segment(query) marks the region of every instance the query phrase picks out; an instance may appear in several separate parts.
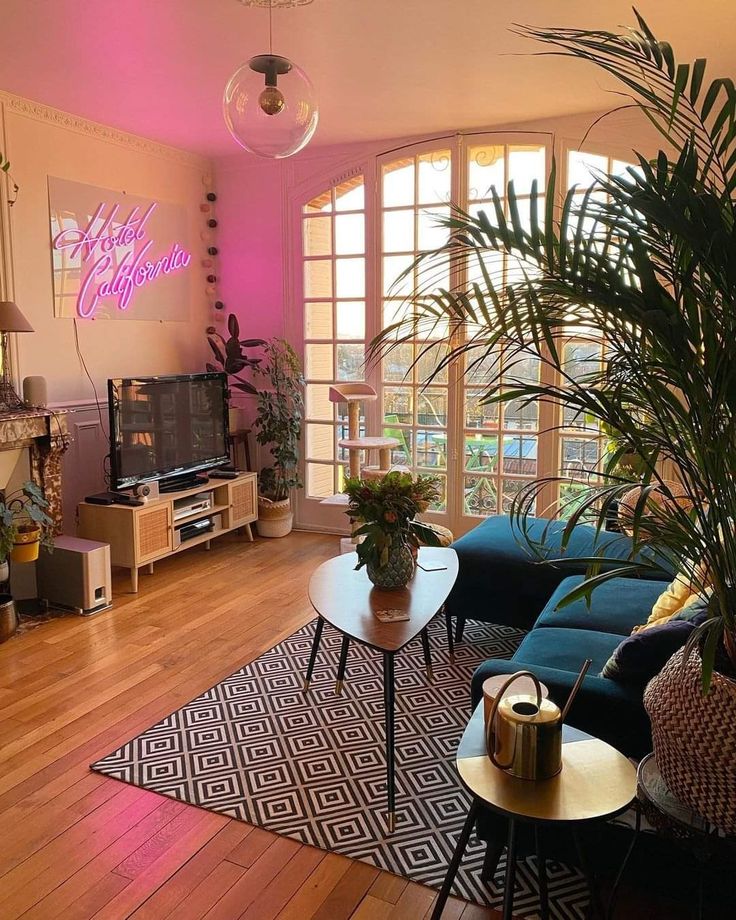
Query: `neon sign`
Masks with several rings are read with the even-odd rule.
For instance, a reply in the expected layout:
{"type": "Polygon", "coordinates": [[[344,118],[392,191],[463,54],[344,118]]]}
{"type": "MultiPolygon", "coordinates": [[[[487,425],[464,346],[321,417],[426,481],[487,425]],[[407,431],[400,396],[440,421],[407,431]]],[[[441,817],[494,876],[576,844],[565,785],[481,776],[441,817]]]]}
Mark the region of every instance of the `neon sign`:
{"type": "Polygon", "coordinates": [[[161,277],[186,269],[191,261],[191,254],[175,241],[165,254],[155,257],[150,254],[155,241],[148,236],[146,226],[158,205],[154,201],[145,210],[136,204],[122,223],[118,217],[121,205],[100,203],[84,229],[75,227],[62,230],[52,240],[53,249],[64,254],[71,265],[80,265],[80,280],[76,303],[76,312],[80,318],[92,318],[104,300],[113,301],[118,310],[127,312],[137,290],[145,287],[161,277]]]}

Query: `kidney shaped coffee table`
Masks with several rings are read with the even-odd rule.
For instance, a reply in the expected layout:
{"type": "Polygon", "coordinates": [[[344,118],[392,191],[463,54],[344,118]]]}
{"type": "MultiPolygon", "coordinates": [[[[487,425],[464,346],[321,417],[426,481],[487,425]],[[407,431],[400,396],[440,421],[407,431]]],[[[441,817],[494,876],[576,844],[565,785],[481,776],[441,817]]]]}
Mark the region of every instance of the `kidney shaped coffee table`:
{"type": "MultiPolygon", "coordinates": [[[[310,600],[318,615],[313,643],[305,680],[305,691],[311,679],[325,621],[336,628],[343,636],[338,675],[338,693],[342,685],[350,640],[354,640],[382,653],[384,665],[385,730],[387,755],[388,832],[393,832],[395,824],[394,713],[394,655],[420,634],[429,676],[431,669],[427,626],[444,604],[457,577],[458,563],[456,552],[449,548],[422,547],[419,551],[417,571],[405,589],[387,590],[374,587],[368,578],[365,567],[356,572],[357,554],[349,553],[331,559],[321,565],[311,578],[308,591],[310,600]],[[385,624],[376,617],[375,610],[400,609],[409,613],[409,619],[385,624]]],[[[451,628],[447,639],[451,642],[451,628]]]]}

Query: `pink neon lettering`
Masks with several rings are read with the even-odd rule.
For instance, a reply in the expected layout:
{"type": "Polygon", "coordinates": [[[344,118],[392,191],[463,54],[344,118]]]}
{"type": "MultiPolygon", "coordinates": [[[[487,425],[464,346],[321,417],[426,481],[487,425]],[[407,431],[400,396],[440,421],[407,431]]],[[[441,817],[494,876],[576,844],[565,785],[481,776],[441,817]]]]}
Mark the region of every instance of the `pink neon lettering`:
{"type": "Polygon", "coordinates": [[[146,237],[146,225],[157,204],[153,201],[142,215],[139,206],[135,206],[122,223],[115,222],[120,206],[115,204],[108,208],[104,202],[99,205],[85,228],[70,228],[59,233],[52,241],[53,248],[58,251],[69,250],[72,258],[80,256],[82,264],[88,262],[97,252],[101,253],[82,277],[77,300],[77,313],[82,318],[92,317],[104,299],[116,298],[118,310],[128,310],[136,290],[164,275],[187,268],[191,261],[191,254],[174,241],[170,252],[153,261],[147,256],[155,241],[146,237]],[[116,252],[120,247],[127,250],[115,258],[116,252]],[[135,244],[140,242],[144,244],[136,249],[135,244]]]}

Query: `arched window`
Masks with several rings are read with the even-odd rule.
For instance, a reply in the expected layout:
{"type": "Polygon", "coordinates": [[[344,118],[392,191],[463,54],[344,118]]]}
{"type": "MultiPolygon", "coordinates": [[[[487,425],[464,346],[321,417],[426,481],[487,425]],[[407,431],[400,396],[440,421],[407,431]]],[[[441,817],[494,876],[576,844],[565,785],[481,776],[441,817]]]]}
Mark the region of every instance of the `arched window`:
{"type": "MultiPolygon", "coordinates": [[[[443,333],[439,328],[396,349],[376,368],[363,367],[365,344],[379,330],[398,319],[417,280],[409,271],[417,254],[442,244],[445,231],[437,226],[437,216],[448,215],[451,200],[472,213],[488,207],[491,186],[502,192],[512,180],[517,196],[529,195],[534,180],[540,189],[545,187],[552,159],[553,139],[548,134],[484,134],[459,136],[410,146],[373,158],[348,179],[343,178],[300,206],[302,251],[298,255],[301,274],[306,392],[305,485],[298,512],[301,525],[329,528],[346,526],[338,496],[344,481],[347,456],[337,443],[347,430],[347,407],[328,401],[330,383],[365,379],[378,393],[378,402],[365,405],[360,428],[369,435],[384,433],[400,441],[392,456],[393,463],[440,477],[443,495],[432,510],[435,520],[462,534],[486,515],[505,512],[521,487],[537,477],[591,471],[600,460],[601,432],[583,419],[556,418],[551,406],[509,403],[485,407],[479,402],[488,368],[480,365],[450,368],[428,386],[422,385],[441,355],[432,337],[443,333]]],[[[622,171],[628,164],[571,149],[562,157],[566,183],[590,186],[592,169],[622,171]]],[[[602,342],[571,340],[562,344],[573,372],[582,373],[603,359],[602,342]]],[[[449,268],[455,277],[432,278],[438,288],[482,279],[483,265],[449,268]]],[[[513,372],[535,379],[549,372],[541,361],[529,357],[523,369],[516,365],[513,372]]],[[[560,496],[552,485],[538,496],[538,514],[547,513],[560,496]]],[[[487,267],[510,278],[514,267],[498,254],[489,254],[487,267]]],[[[503,365],[503,352],[490,359],[503,365]]]]}

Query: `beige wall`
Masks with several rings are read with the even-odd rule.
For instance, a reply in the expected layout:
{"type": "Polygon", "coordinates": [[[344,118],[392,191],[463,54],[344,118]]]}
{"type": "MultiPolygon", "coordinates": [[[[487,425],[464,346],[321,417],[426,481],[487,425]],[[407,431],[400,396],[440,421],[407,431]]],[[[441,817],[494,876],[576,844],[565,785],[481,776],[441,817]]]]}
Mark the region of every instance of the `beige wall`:
{"type": "Polygon", "coordinates": [[[20,187],[17,203],[9,210],[9,258],[7,288],[37,331],[17,338],[17,368],[20,378],[36,373],[47,377],[51,402],[75,401],[92,397],[92,389],[76,355],[72,318],[54,318],[50,251],[47,176],[55,176],[182,205],[187,209],[190,243],[195,257],[189,273],[189,301],[180,305],[184,322],[118,321],[78,321],[81,349],[92,377],[102,396],[107,377],[129,374],[151,374],[202,370],[205,357],[204,331],[209,313],[200,258],[204,244],[199,236],[205,221],[198,208],[204,197],[203,177],[210,169],[206,159],[117,132],[13,97],[0,95],[5,136],[0,145],[11,161],[13,177],[20,187]]]}
{"type": "MultiPolygon", "coordinates": [[[[203,371],[207,353],[205,330],[211,319],[201,259],[206,244],[201,237],[206,219],[199,209],[207,190],[203,180],[211,175],[210,161],[193,154],[164,146],[0,92],[0,149],[11,159],[13,177],[21,189],[12,208],[5,207],[5,194],[0,203],[0,299],[15,299],[36,331],[16,336],[13,345],[13,362],[17,385],[28,374],[47,377],[50,404],[70,409],[69,427],[73,440],[65,460],[64,479],[65,532],[74,533],[76,503],[86,494],[104,489],[103,460],[108,451],[106,389],[107,377],[203,371]],[[193,262],[188,272],[188,295],[181,307],[182,322],[160,322],[127,320],[78,320],[80,348],[100,399],[101,411],[95,406],[93,389],[76,353],[72,318],[54,317],[47,182],[49,175],[182,205],[186,209],[193,262]]],[[[17,471],[10,485],[16,485],[21,472],[17,471]]]]}

